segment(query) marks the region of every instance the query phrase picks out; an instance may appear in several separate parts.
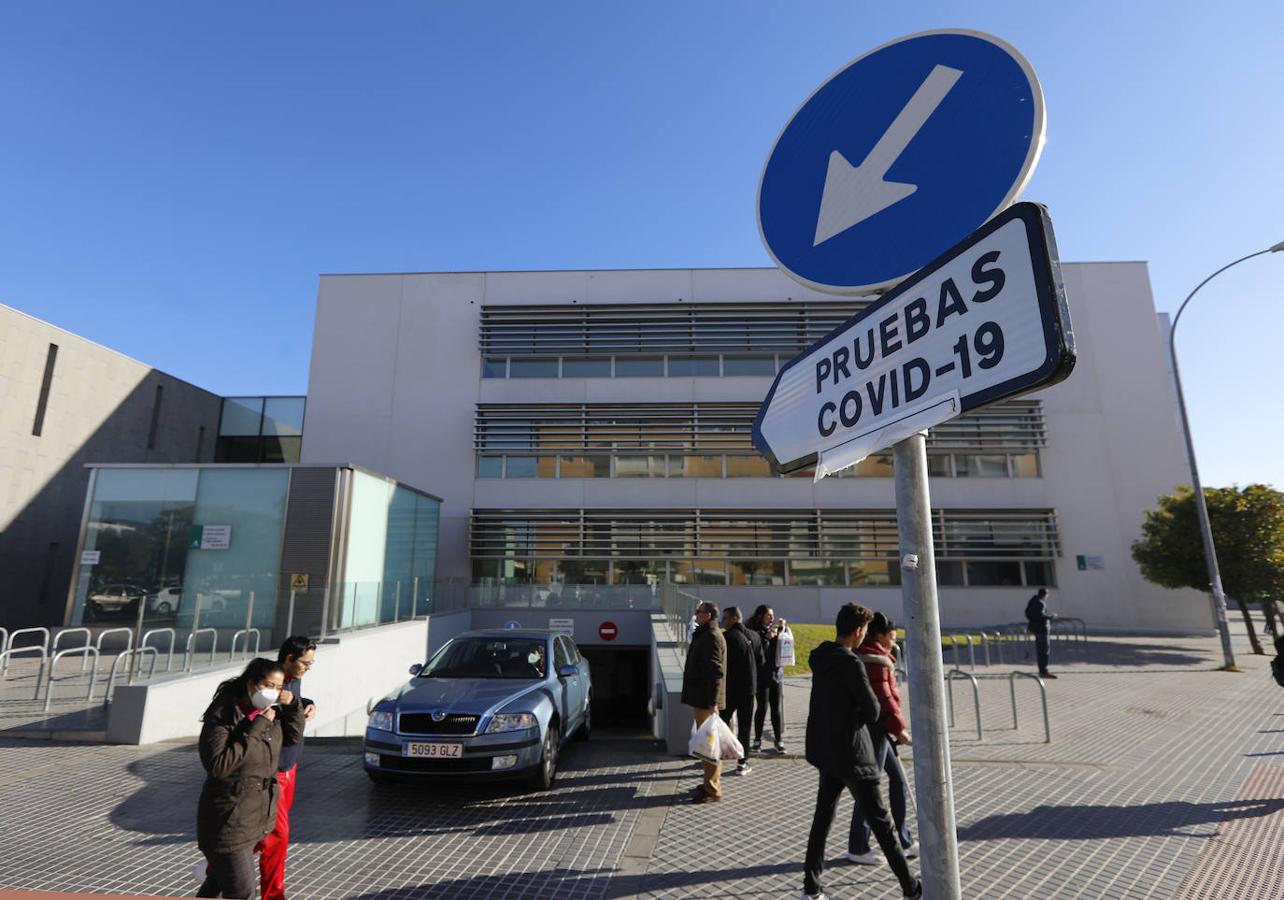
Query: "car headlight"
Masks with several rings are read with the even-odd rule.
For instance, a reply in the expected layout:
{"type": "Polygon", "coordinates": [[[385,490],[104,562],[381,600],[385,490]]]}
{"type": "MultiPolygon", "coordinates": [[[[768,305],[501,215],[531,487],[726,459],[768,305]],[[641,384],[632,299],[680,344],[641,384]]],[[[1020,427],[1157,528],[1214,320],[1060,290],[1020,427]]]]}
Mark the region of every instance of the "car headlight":
{"type": "Polygon", "coordinates": [[[522,730],[536,727],[537,720],[533,713],[518,713],[516,714],[498,714],[492,720],[486,731],[487,734],[522,730]]]}
{"type": "Polygon", "coordinates": [[[368,727],[372,729],[388,732],[394,732],[393,715],[392,711],[380,710],[376,710],[370,714],[368,722],[368,727]]]}

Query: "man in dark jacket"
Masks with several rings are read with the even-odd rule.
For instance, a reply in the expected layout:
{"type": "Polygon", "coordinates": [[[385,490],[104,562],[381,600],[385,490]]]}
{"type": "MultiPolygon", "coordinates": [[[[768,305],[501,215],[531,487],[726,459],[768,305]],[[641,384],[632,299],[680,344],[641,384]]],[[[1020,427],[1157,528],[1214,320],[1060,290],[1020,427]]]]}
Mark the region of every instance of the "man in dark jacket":
{"type": "Polygon", "coordinates": [[[1025,612],[1029,630],[1035,637],[1037,661],[1040,675],[1045,678],[1056,680],[1057,676],[1048,671],[1049,659],[1049,621],[1056,618],[1048,609],[1046,601],[1050,591],[1046,587],[1039,589],[1037,593],[1029,599],[1025,612]]]}
{"type": "MultiPolygon", "coordinates": [[[[723,636],[715,626],[719,608],[711,602],[701,602],[695,612],[696,627],[692,635],[685,662],[681,703],[692,707],[697,728],[726,704],[726,683],[727,647],[723,636]]],[[[701,803],[721,800],[720,762],[704,762],[704,782],[692,792],[691,801],[701,803]]]]}
{"type": "MultiPolygon", "coordinates": [[[[726,706],[721,712],[722,719],[730,726],[732,717],[736,717],[738,738],[747,753],[749,747],[757,674],[763,663],[763,651],[761,637],[744,626],[739,608],[732,605],[723,611],[721,620],[727,649],[726,706]]],[[[742,776],[750,774],[751,769],[745,756],[738,761],[734,774],[742,776]]]]}
{"type": "Polygon", "coordinates": [[[905,898],[921,898],[922,883],[912,875],[892,820],[880,797],[879,786],[880,774],[868,725],[878,721],[880,708],[863,665],[853,650],[860,645],[873,614],[866,608],[850,602],[840,609],[836,621],[836,641],[825,641],[809,654],[813,680],[806,734],[806,760],[819,770],[817,802],[807,847],[803,897],[817,900],[824,897],[821,881],[827,837],[834,818],[837,802],[844,787],[851,793],[865,820],[869,823],[891,867],[900,882],[905,898]]]}
{"type": "MultiPolygon", "coordinates": [[[[303,746],[303,734],[300,726],[297,743],[282,748],[277,773],[279,788],[277,809],[274,830],[258,844],[261,890],[261,900],[285,900],[284,885],[285,866],[289,839],[289,816],[295,792],[297,768],[303,746]]],[[[314,664],[317,644],[307,636],[291,636],[285,640],[279,650],[278,659],[285,672],[284,688],[298,698],[303,721],[311,720],[316,714],[316,708],[312,701],[302,697],[302,678],[314,664]]]]}

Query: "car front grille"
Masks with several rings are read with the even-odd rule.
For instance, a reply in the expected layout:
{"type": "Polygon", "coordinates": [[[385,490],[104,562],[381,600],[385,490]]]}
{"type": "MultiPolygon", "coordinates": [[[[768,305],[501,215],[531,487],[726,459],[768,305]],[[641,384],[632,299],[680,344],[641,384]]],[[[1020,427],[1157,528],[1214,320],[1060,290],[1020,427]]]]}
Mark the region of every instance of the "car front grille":
{"type": "Polygon", "coordinates": [[[448,773],[489,772],[493,769],[491,757],[468,757],[453,759],[406,758],[394,756],[382,756],[379,767],[381,771],[414,773],[448,773]]]}
{"type": "Polygon", "coordinates": [[[471,735],[475,733],[479,719],[479,715],[449,714],[441,721],[434,721],[431,713],[405,713],[400,716],[400,733],[416,735],[471,735]]]}

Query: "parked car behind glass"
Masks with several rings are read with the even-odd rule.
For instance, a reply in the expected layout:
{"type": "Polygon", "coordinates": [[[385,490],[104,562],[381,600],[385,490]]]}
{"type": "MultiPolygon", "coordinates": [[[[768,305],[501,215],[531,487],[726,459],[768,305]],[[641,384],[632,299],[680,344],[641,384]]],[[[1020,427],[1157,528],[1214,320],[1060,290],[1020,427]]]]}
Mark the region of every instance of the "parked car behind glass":
{"type": "Polygon", "coordinates": [[[468,632],[452,639],[424,666],[411,666],[412,679],[372,707],[364,744],[364,769],[373,781],[464,773],[484,777],[525,777],[537,788],[548,789],[554,781],[561,746],[572,736],[587,740],[591,731],[592,686],[589,664],[569,637],[544,631],[503,629],[468,632]]]}

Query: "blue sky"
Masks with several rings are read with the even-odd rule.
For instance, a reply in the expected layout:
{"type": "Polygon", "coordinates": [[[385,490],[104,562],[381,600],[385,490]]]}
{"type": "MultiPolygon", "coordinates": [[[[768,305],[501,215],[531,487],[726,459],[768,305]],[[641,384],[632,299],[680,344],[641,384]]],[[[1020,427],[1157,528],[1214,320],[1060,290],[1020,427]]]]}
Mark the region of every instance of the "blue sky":
{"type": "MultiPolygon", "coordinates": [[[[1278,11],[1266,2],[874,3],[654,2],[648,4],[441,2],[406,3],[9,2],[0,7],[0,300],[219,393],[303,393],[306,387],[317,275],[326,272],[769,265],[754,223],[754,193],[765,156],[791,111],[827,76],[860,53],[898,35],[939,27],[970,27],[1000,35],[1028,56],[1042,81],[1048,107],[1048,144],[1026,196],[1050,205],[1063,260],[1148,260],[1158,308],[1171,310],[1207,273],[1236,257],[1284,239],[1284,102],[1278,11]]],[[[1270,387],[1284,321],[1284,253],[1249,262],[1207,287],[1183,320],[1180,349],[1203,474],[1210,484],[1284,481],[1284,421],[1270,387]]]]}

